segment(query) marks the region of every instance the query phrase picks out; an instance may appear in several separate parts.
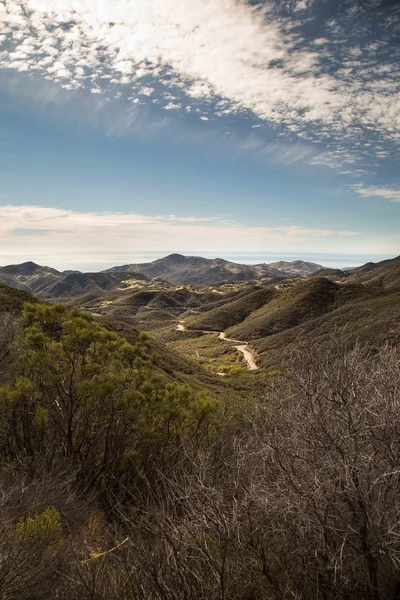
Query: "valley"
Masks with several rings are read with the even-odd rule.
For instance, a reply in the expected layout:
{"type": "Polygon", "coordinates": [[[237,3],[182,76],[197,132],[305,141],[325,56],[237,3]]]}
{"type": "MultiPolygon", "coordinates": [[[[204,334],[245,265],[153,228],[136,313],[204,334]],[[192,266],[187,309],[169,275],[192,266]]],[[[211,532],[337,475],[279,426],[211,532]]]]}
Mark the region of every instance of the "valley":
{"type": "Polygon", "coordinates": [[[175,353],[189,358],[211,374],[243,376],[276,369],[283,354],[300,343],[330,347],[333,337],[339,337],[350,345],[358,340],[376,346],[385,343],[398,343],[400,332],[400,258],[368,264],[350,270],[328,269],[316,264],[300,261],[253,265],[242,265],[223,260],[173,254],[149,263],[117,266],[99,273],[62,272],[30,262],[0,268],[0,281],[21,291],[32,294],[39,300],[64,304],[70,308],[80,308],[100,319],[145,331],[153,339],[175,353]]]}

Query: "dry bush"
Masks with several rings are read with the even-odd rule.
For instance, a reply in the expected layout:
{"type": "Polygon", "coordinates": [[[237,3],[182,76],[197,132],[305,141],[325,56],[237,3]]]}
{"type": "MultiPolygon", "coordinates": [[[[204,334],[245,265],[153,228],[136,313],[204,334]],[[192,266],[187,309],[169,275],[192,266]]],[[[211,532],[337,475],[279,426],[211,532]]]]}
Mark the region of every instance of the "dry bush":
{"type": "Polygon", "coordinates": [[[12,344],[15,338],[17,328],[16,319],[15,315],[9,312],[2,312],[0,315],[0,366],[7,358],[10,354],[12,344]]]}
{"type": "Polygon", "coordinates": [[[48,600],[54,598],[61,598],[63,593],[71,587],[70,573],[74,562],[81,558],[84,547],[83,540],[84,530],[90,514],[92,503],[87,499],[79,498],[70,486],[71,476],[67,473],[50,474],[37,472],[34,477],[19,473],[12,474],[5,470],[0,473],[0,600],[48,600]]]}
{"type": "Polygon", "coordinates": [[[286,364],[286,377],[283,387],[270,390],[253,423],[255,435],[255,451],[259,458],[259,475],[252,478],[258,489],[255,496],[267,524],[259,534],[258,549],[267,558],[273,578],[282,590],[290,590],[288,597],[304,598],[379,600],[393,598],[400,574],[400,354],[398,350],[386,348],[374,356],[358,346],[346,352],[337,344],[330,354],[321,357],[317,349],[292,353],[286,364]]]}
{"type": "Polygon", "coordinates": [[[0,600],[150,600],[372,600],[394,600],[400,573],[400,351],[389,347],[374,355],[359,346],[347,351],[334,342],[329,354],[321,355],[318,350],[300,348],[289,355],[283,368],[284,376],[272,379],[254,405],[249,401],[224,422],[217,433],[182,449],[178,460],[167,470],[154,465],[156,473],[152,483],[144,479],[141,492],[123,482],[126,492],[123,497],[107,487],[108,504],[113,504],[113,513],[98,514],[98,504],[79,497],[71,482],[76,479],[67,472],[46,476],[37,472],[20,478],[18,486],[4,476],[0,487],[3,533],[0,537],[0,600]],[[54,506],[60,514],[62,545],[53,547],[51,558],[36,545],[32,560],[27,561],[25,552],[19,552],[14,533],[22,517],[40,515],[48,506],[54,506]]]}
{"type": "Polygon", "coordinates": [[[358,346],[349,351],[334,343],[331,353],[321,357],[317,349],[292,353],[285,364],[285,377],[267,389],[255,410],[244,416],[249,424],[229,436],[223,431],[220,439],[194,457],[192,471],[168,479],[167,501],[155,501],[138,515],[130,516],[128,525],[134,544],[129,548],[125,571],[134,591],[126,597],[183,598],[235,599],[362,600],[388,600],[393,598],[400,576],[400,497],[399,493],[400,455],[400,392],[399,350],[386,348],[374,356],[358,346]]]}

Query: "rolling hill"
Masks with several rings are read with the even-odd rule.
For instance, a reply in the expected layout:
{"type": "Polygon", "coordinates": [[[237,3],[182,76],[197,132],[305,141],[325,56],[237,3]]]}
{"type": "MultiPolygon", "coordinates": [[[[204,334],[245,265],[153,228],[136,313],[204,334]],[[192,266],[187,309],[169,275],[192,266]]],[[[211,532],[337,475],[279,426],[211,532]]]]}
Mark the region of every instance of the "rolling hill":
{"type": "Polygon", "coordinates": [[[89,273],[83,273],[79,271],[72,271],[60,272],[54,269],[31,262],[27,262],[19,265],[0,267],[0,281],[10,286],[33,294],[42,299],[67,300],[71,298],[81,297],[88,294],[93,298],[113,289],[123,289],[132,287],[134,282],[147,282],[148,278],[143,274],[131,272],[129,274],[117,272],[110,274],[101,272],[89,273]]]}
{"type": "Polygon", "coordinates": [[[11,265],[0,267],[0,282],[15,288],[36,294],[40,294],[41,290],[57,282],[62,275],[59,271],[50,267],[37,265],[36,263],[30,261],[17,265],[11,265]]]}
{"type": "Polygon", "coordinates": [[[380,295],[379,290],[372,287],[355,284],[339,284],[325,278],[316,278],[305,281],[300,281],[288,289],[284,289],[272,298],[270,302],[252,313],[241,323],[228,329],[228,335],[242,339],[256,339],[273,335],[281,331],[295,327],[300,324],[328,313],[341,306],[354,302],[375,298],[380,295]]]}
{"type": "Polygon", "coordinates": [[[358,269],[352,270],[349,280],[353,282],[365,284],[378,287],[385,290],[393,290],[400,289],[400,257],[376,263],[369,263],[358,269]]]}
{"type": "Polygon", "coordinates": [[[322,267],[317,264],[300,261],[276,263],[281,269],[266,264],[244,265],[221,259],[208,259],[200,257],[172,254],[166,257],[147,263],[116,266],[98,273],[83,273],[79,271],[67,271],[61,272],[46,266],[41,266],[31,261],[20,264],[0,267],[0,281],[8,285],[34,294],[39,298],[65,301],[85,296],[84,301],[92,300],[106,292],[137,287],[152,282],[166,287],[171,286],[190,285],[195,287],[208,286],[220,286],[226,284],[251,284],[266,285],[276,283],[285,278],[293,276],[306,276],[322,267]]]}
{"type": "Polygon", "coordinates": [[[77,297],[89,294],[96,296],[100,295],[107,291],[118,289],[124,289],[130,287],[130,282],[135,279],[146,281],[146,277],[140,274],[131,273],[128,281],[125,273],[118,273],[113,274],[103,273],[87,273],[73,272],[67,274],[51,285],[41,290],[42,297],[59,299],[77,297]]]}
{"type": "Polygon", "coordinates": [[[250,314],[264,306],[274,298],[277,293],[275,289],[271,288],[263,288],[253,292],[250,291],[245,295],[231,301],[226,301],[221,305],[195,316],[190,317],[185,321],[187,329],[223,331],[228,328],[238,324],[245,320],[250,314]]]}
{"type": "Polygon", "coordinates": [[[228,329],[226,335],[251,341],[252,346],[257,350],[265,365],[277,360],[283,351],[295,344],[319,342],[322,346],[332,343],[333,336],[339,337],[352,345],[358,340],[375,348],[385,342],[398,344],[400,340],[400,257],[360,273],[351,274],[344,282],[335,282],[326,278],[312,278],[295,283],[290,289],[283,289],[268,304],[253,312],[239,324],[228,329]]]}
{"type": "MultiPolygon", "coordinates": [[[[186,384],[197,390],[207,390],[216,397],[223,396],[228,393],[228,384],[211,371],[204,368],[195,360],[176,351],[172,351],[156,338],[150,338],[148,350],[149,366],[163,381],[177,382],[182,384],[186,384]]],[[[0,283],[0,318],[3,313],[11,313],[14,321],[19,319],[25,303],[41,302],[29,293],[0,283]]],[[[95,317],[97,322],[107,329],[116,333],[134,345],[139,338],[140,330],[131,323],[107,317],[95,317]]]]}

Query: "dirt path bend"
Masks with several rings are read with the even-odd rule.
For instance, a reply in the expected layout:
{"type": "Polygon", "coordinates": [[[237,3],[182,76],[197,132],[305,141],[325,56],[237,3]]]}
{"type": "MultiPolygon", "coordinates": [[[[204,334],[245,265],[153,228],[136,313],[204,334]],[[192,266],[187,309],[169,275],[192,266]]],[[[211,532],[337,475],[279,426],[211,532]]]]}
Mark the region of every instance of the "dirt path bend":
{"type": "Polygon", "coordinates": [[[258,368],[257,364],[256,364],[253,351],[249,349],[248,344],[243,344],[245,345],[235,346],[235,347],[238,351],[242,353],[247,364],[249,370],[257,370],[258,368]]]}
{"type": "Polygon", "coordinates": [[[250,348],[248,342],[234,339],[227,337],[224,332],[219,332],[218,338],[221,340],[235,343],[240,345],[235,346],[236,350],[242,353],[247,364],[249,370],[257,370],[258,367],[255,361],[255,357],[254,353],[250,348]]]}
{"type": "Polygon", "coordinates": [[[248,342],[231,338],[227,337],[225,333],[224,332],[220,332],[218,336],[219,339],[224,341],[231,342],[243,345],[247,345],[248,343],[248,342]]]}
{"type": "MultiPolygon", "coordinates": [[[[256,363],[255,358],[255,354],[249,346],[248,342],[234,339],[227,337],[224,332],[219,332],[218,339],[222,341],[231,342],[236,344],[235,349],[242,353],[245,361],[249,370],[253,371],[259,368],[256,363]]],[[[177,325],[177,331],[188,332],[188,330],[184,324],[184,321],[179,321],[177,325]]],[[[217,333],[213,331],[208,331],[198,330],[200,332],[206,334],[217,333]]]]}

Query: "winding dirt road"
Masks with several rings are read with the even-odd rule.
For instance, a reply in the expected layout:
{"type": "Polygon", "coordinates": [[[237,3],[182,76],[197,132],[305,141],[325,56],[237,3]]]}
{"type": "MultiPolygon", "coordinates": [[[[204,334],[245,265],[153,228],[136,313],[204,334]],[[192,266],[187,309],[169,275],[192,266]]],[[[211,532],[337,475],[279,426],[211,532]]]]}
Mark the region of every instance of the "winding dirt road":
{"type": "MultiPolygon", "coordinates": [[[[243,354],[243,357],[246,363],[249,370],[253,371],[259,368],[256,363],[255,359],[255,355],[249,346],[248,342],[234,339],[227,337],[224,332],[219,332],[218,337],[219,340],[239,344],[235,346],[236,350],[243,354]]],[[[184,321],[180,320],[177,325],[177,331],[188,332],[188,330],[185,325],[184,321]]],[[[207,334],[217,333],[213,331],[192,330],[207,334]]]]}
{"type": "Polygon", "coordinates": [[[257,370],[258,368],[254,358],[254,354],[252,350],[250,349],[249,348],[247,342],[245,345],[235,346],[236,349],[243,354],[244,359],[246,362],[249,370],[257,370]]]}
{"type": "Polygon", "coordinates": [[[219,332],[218,338],[221,340],[240,344],[235,346],[236,350],[242,353],[247,364],[249,370],[257,370],[258,367],[255,361],[255,356],[253,351],[249,347],[248,342],[234,339],[228,338],[224,332],[219,332]]]}

